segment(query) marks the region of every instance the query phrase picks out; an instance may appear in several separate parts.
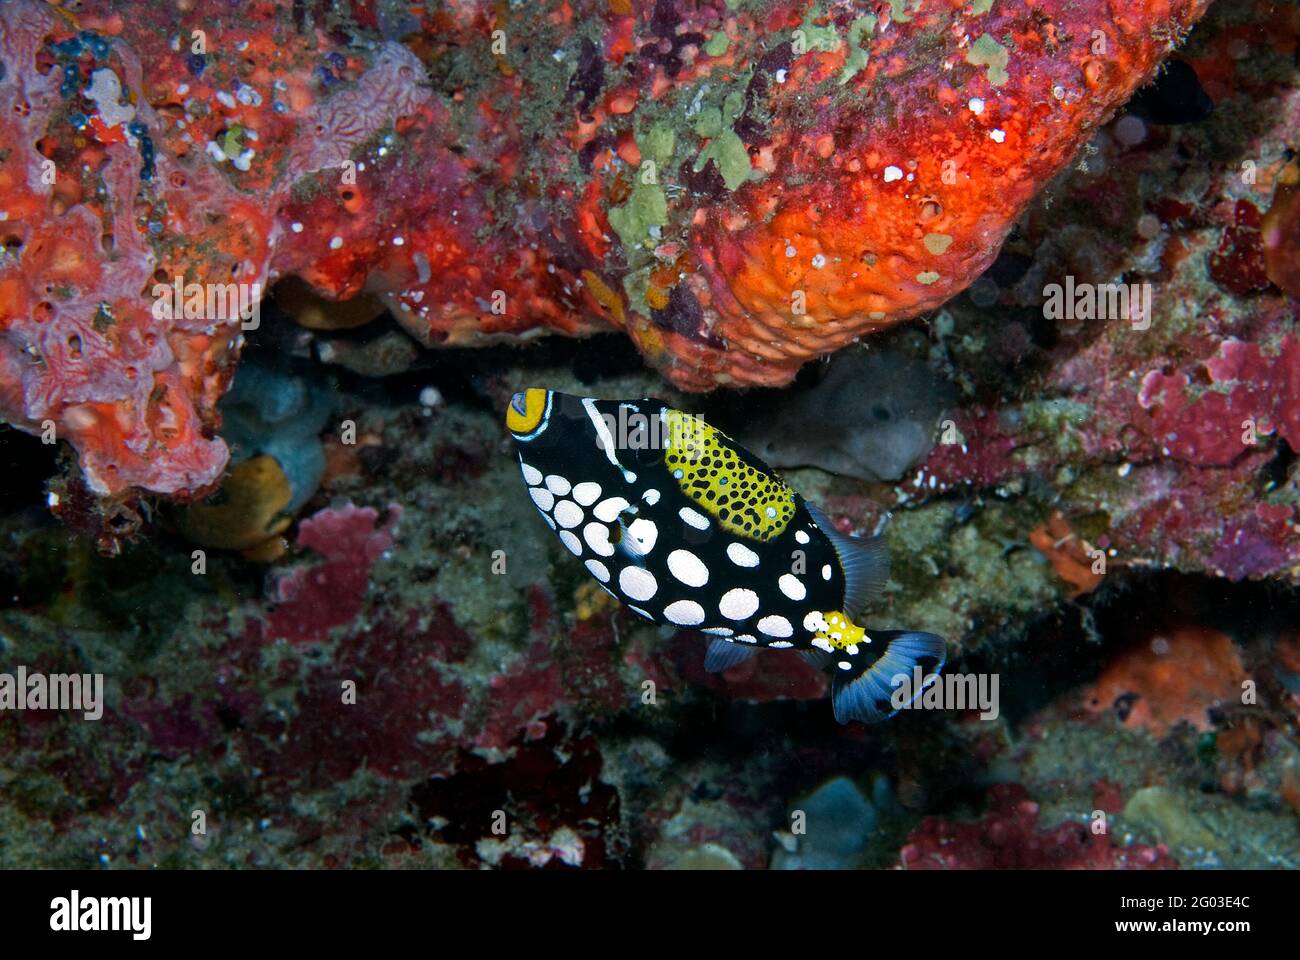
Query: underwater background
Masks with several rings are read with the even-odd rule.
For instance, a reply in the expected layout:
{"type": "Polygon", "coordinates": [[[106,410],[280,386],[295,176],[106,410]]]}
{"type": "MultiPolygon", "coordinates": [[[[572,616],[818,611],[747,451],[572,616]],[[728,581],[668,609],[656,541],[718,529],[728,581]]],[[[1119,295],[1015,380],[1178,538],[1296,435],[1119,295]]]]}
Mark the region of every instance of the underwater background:
{"type": "Polygon", "coordinates": [[[0,2],[0,570],[0,867],[692,868],[1295,868],[1300,863],[1300,106],[1300,6],[1266,1],[661,0],[175,2],[0,2]],[[893,565],[870,626],[928,631],[947,639],[947,672],[993,683],[995,705],[908,709],[883,724],[836,723],[826,675],[785,650],[710,673],[700,633],[644,621],[597,584],[537,516],[504,418],[515,392],[538,387],[598,399],[658,397],[717,426],[771,465],[844,534],[884,537],[893,565]],[[100,712],[22,707],[19,671],[101,678],[100,712]]]}

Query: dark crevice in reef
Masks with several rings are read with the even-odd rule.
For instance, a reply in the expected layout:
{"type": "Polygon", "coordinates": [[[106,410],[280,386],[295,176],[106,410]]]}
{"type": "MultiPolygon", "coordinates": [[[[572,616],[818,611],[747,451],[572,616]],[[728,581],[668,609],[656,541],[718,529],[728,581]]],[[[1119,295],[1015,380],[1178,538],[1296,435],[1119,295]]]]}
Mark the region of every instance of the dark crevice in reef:
{"type": "Polygon", "coordinates": [[[1017,644],[987,643],[949,666],[961,672],[995,672],[1001,675],[1001,713],[1013,726],[1058,699],[1062,694],[1092,682],[1109,659],[1132,645],[1147,642],[1157,633],[1189,625],[1222,631],[1243,647],[1259,637],[1271,637],[1293,630],[1300,619],[1300,590],[1269,582],[1234,582],[1206,575],[1165,571],[1129,575],[1115,585],[1058,608],[1028,628],[1017,644]]]}
{"type": "MultiPolygon", "coordinates": [[[[420,824],[442,821],[436,840],[472,849],[483,836],[492,836],[490,826],[504,814],[502,825],[510,829],[518,820],[530,831],[545,836],[564,825],[587,819],[613,824],[620,820],[619,792],[601,779],[602,758],[598,743],[587,734],[577,733],[571,740],[563,726],[552,722],[545,737],[531,742],[517,741],[514,756],[496,764],[462,750],[452,776],[431,779],[413,788],[407,797],[414,822],[420,824]]],[[[581,867],[621,867],[627,850],[616,833],[594,841],[588,837],[583,845],[581,867]]],[[[416,848],[432,833],[414,823],[395,832],[416,848]]],[[[509,870],[529,867],[527,860],[508,854],[500,864],[509,870]]],[[[558,857],[547,864],[548,869],[559,869],[566,865],[558,857]]],[[[473,858],[467,858],[466,866],[474,866],[473,858]]]]}
{"type": "Polygon", "coordinates": [[[1280,486],[1289,482],[1297,461],[1297,455],[1284,438],[1278,437],[1275,441],[1276,453],[1273,459],[1259,471],[1259,486],[1261,493],[1266,493],[1280,486]]]}
{"type": "Polygon", "coordinates": [[[5,425],[0,425],[0,475],[5,479],[0,488],[0,511],[6,515],[44,505],[46,497],[45,487],[47,479],[57,473],[60,445],[43,443],[39,436],[30,435],[5,425]]]}
{"type": "MultiPolygon", "coordinates": [[[[532,373],[567,366],[580,382],[589,384],[604,378],[646,371],[645,362],[627,336],[615,333],[576,338],[552,336],[528,344],[441,348],[423,351],[411,370],[384,377],[366,376],[336,365],[321,363],[309,335],[270,301],[265,304],[260,329],[249,332],[241,362],[261,361],[308,376],[332,378],[342,392],[364,402],[382,406],[415,404],[425,387],[436,387],[448,403],[459,403],[499,413],[485,388],[491,380],[499,380],[504,370],[511,370],[510,387],[521,389],[531,386],[550,386],[532,373]]],[[[371,323],[352,330],[330,331],[328,340],[368,341],[402,328],[387,314],[371,323]]]]}
{"type": "MultiPolygon", "coordinates": [[[[784,752],[805,745],[813,746],[835,736],[840,727],[824,702],[787,700],[758,703],[728,700],[724,694],[693,691],[695,695],[690,702],[655,711],[633,711],[622,714],[600,729],[602,733],[618,739],[650,734],[668,753],[681,760],[718,759],[764,751],[784,752]],[[699,736],[706,729],[710,736],[699,736]]],[[[764,656],[783,656],[778,651],[764,656]]]]}

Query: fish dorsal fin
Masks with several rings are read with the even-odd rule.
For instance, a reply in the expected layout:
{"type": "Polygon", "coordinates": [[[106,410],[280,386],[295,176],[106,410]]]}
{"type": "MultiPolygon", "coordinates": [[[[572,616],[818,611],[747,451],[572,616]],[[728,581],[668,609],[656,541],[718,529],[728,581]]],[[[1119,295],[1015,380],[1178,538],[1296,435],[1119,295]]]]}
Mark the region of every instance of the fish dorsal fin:
{"type": "Polygon", "coordinates": [[[725,671],[747,659],[756,652],[759,648],[751,646],[743,646],[735,642],[723,639],[713,639],[710,644],[706,656],[704,666],[708,672],[716,673],[725,671]]]}
{"type": "Polygon", "coordinates": [[[815,523],[835,548],[845,579],[844,611],[850,618],[860,614],[865,607],[879,599],[889,576],[889,557],[886,543],[881,537],[857,538],[843,534],[836,530],[830,519],[820,508],[809,502],[806,506],[815,523]]]}

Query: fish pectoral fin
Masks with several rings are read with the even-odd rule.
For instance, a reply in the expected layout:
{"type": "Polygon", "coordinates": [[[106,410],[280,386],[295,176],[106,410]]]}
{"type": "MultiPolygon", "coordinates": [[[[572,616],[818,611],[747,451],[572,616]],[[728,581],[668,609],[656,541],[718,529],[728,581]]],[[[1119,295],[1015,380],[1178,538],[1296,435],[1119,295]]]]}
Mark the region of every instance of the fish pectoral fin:
{"type": "Polygon", "coordinates": [[[706,671],[714,673],[722,672],[743,662],[756,653],[759,648],[752,646],[746,646],[724,639],[713,639],[709,644],[704,663],[706,671]]]}
{"type": "Polygon", "coordinates": [[[807,502],[807,508],[817,526],[832,544],[838,556],[845,579],[845,591],[844,612],[852,618],[881,596],[889,576],[890,564],[887,545],[882,537],[856,538],[843,534],[836,530],[828,516],[814,504],[807,502]]]}
{"type": "Polygon", "coordinates": [[[829,657],[829,668],[832,674],[832,699],[835,717],[842,724],[854,720],[865,723],[874,723],[889,719],[917,698],[943,667],[945,660],[946,642],[936,634],[907,631],[879,631],[870,633],[872,650],[861,649],[854,656],[841,649],[829,657]],[[910,689],[917,666],[928,680],[917,690],[910,689]],[[871,658],[882,644],[885,651],[873,662],[871,658]]]}
{"type": "Polygon", "coordinates": [[[640,543],[630,531],[631,518],[635,516],[635,511],[625,511],[619,514],[611,533],[610,540],[618,549],[638,566],[644,566],[645,558],[645,552],[642,548],[640,543]]]}

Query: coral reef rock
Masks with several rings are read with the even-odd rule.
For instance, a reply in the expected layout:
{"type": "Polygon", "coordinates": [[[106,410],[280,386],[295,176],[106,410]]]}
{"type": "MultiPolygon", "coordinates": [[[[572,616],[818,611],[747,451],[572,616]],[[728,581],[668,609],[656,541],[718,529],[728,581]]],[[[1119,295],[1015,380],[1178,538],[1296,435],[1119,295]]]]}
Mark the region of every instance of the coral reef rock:
{"type": "Polygon", "coordinates": [[[301,5],[205,0],[163,6],[127,0],[88,0],[72,9],[19,0],[0,7],[0,140],[11,147],[0,156],[0,416],[28,431],[52,422],[77,451],[90,488],[100,495],[136,488],[187,496],[213,486],[228,461],[215,410],[268,285],[296,275],[324,299],[379,298],[424,345],[474,344],[550,331],[575,334],[620,327],[673,383],[688,389],[788,382],[803,362],[940,305],[981,275],[1027,204],[1156,68],[1206,8],[1205,0],[1145,0],[1125,5],[1055,0],[1038,3],[897,0],[887,5],[815,0],[666,0],[637,4],[592,0],[519,4],[453,3],[379,16],[380,4],[301,5]]]}

